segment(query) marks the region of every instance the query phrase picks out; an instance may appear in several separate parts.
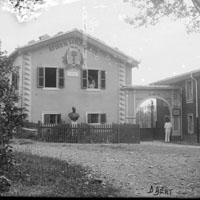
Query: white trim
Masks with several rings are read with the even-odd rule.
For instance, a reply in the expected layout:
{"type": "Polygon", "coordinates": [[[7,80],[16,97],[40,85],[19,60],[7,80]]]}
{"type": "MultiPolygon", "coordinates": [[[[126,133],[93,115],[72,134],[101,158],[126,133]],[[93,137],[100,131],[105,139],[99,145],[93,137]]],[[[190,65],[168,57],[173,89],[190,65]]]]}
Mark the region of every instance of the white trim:
{"type": "Polygon", "coordinates": [[[179,116],[177,117],[178,116],[173,116],[172,120],[173,118],[173,131],[180,131],[180,117],[179,116]],[[175,125],[177,125],[177,129],[175,129],[175,125]],[[175,122],[176,118],[177,120],[175,124],[175,122]]]}
{"type": "Polygon", "coordinates": [[[128,115],[129,117],[128,108],[128,96],[129,98],[128,93],[126,90],[125,95],[125,111],[126,115],[125,120],[126,123],[129,123],[129,118],[128,115]]]}
{"type": "Polygon", "coordinates": [[[93,88],[86,88],[86,91],[91,92],[98,92],[103,91],[99,88],[95,88],[97,89],[93,88]]]}
{"type": "Polygon", "coordinates": [[[52,65],[43,65],[40,67],[49,68],[62,68],[57,66],[52,65]]]}
{"type": "Polygon", "coordinates": [[[186,98],[185,96],[186,100],[186,103],[193,103],[193,98],[194,96],[193,91],[194,87],[193,89],[194,85],[193,87],[193,82],[190,78],[189,80],[186,80],[185,83],[185,92],[186,98]],[[191,90],[192,94],[191,99],[187,99],[188,87],[187,86],[188,82],[191,82],[191,90]]]}
{"type": "Polygon", "coordinates": [[[194,134],[194,114],[192,113],[187,113],[187,128],[188,134],[194,134]],[[189,117],[192,116],[192,126],[191,124],[192,130],[189,130],[189,117]]]}
{"type": "Polygon", "coordinates": [[[61,90],[61,89],[57,87],[53,88],[55,87],[45,87],[41,89],[45,90],[49,90],[50,91],[55,90],[56,91],[61,90]]]}

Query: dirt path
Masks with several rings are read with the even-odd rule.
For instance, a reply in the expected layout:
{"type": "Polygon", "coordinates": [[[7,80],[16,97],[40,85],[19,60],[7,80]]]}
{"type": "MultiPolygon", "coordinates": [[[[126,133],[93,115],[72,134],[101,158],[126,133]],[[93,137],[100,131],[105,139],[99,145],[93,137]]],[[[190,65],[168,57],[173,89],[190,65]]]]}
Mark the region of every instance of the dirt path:
{"type": "Polygon", "coordinates": [[[157,196],[164,197],[200,197],[200,146],[193,146],[173,144],[167,144],[160,142],[144,142],[140,144],[71,144],[57,143],[24,142],[19,141],[14,143],[14,148],[18,151],[24,151],[43,156],[55,157],[72,163],[76,163],[91,168],[95,174],[99,174],[100,178],[111,183],[115,186],[122,188],[122,196],[127,197],[153,197],[157,196]]]}

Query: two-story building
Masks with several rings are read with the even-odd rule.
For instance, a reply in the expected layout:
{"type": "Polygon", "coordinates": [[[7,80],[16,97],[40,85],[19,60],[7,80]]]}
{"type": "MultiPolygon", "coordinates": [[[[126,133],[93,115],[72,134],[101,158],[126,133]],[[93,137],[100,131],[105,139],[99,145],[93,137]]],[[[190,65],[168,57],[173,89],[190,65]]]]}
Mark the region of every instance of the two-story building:
{"type": "MultiPolygon", "coordinates": [[[[34,122],[40,121],[43,123],[57,123],[62,120],[68,122],[68,114],[71,110],[73,106],[76,107],[78,113],[80,114],[79,123],[90,123],[94,124],[105,123],[125,123],[125,104],[126,98],[125,93],[121,88],[126,85],[131,85],[131,81],[132,68],[137,67],[139,62],[135,59],[126,55],[117,49],[109,46],[95,38],[89,35],[85,35],[82,31],[76,29],[65,33],[60,32],[54,36],[50,37],[47,35],[41,36],[38,41],[31,41],[26,45],[18,48],[9,56],[15,58],[14,65],[19,66],[19,78],[17,82],[19,92],[21,99],[18,106],[24,107],[28,116],[27,120],[34,122]]],[[[16,78],[12,80],[16,83],[16,78]]]]}
{"type": "Polygon", "coordinates": [[[200,69],[179,75],[169,78],[152,83],[152,85],[165,85],[178,86],[183,89],[182,90],[182,124],[183,140],[190,141],[199,142],[199,119],[200,109],[199,105],[200,101],[200,69]]]}

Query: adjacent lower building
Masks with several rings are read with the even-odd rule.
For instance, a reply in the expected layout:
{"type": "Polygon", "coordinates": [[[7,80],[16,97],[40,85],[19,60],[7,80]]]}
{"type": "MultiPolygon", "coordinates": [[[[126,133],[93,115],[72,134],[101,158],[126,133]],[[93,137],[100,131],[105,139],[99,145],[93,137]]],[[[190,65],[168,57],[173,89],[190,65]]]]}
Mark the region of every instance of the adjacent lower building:
{"type": "Polygon", "coordinates": [[[200,109],[199,105],[200,101],[200,70],[197,70],[193,71],[176,76],[162,80],[153,83],[150,85],[166,85],[177,86],[181,88],[182,92],[182,130],[183,140],[185,140],[195,142],[199,142],[199,119],[200,109]]]}

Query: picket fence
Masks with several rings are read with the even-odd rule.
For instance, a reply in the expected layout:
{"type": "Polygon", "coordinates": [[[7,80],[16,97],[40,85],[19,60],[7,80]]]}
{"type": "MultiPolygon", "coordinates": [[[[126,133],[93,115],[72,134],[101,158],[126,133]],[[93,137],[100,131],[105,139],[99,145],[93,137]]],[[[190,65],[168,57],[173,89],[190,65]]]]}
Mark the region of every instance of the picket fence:
{"type": "Polygon", "coordinates": [[[77,143],[140,143],[140,130],[139,125],[133,124],[102,124],[98,125],[80,124],[75,125],[63,123],[64,124],[43,124],[39,122],[37,123],[28,122],[24,122],[22,126],[18,130],[18,137],[23,138],[31,137],[37,140],[49,142],[54,142],[77,143]]]}

